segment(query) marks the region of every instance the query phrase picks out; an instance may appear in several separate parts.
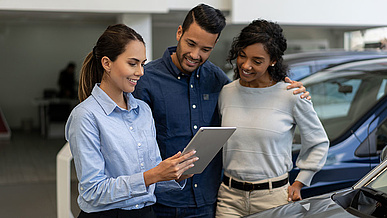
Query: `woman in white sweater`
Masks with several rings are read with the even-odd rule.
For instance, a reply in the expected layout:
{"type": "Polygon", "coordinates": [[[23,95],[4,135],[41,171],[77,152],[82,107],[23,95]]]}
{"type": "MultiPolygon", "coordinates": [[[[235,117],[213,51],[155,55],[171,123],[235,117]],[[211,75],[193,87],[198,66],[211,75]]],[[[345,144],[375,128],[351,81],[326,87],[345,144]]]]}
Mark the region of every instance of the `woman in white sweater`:
{"type": "Polygon", "coordinates": [[[217,217],[237,217],[244,216],[301,199],[300,189],[305,185],[310,185],[313,176],[325,164],[329,143],[327,136],[310,100],[302,99],[286,88],[289,84],[284,82],[287,72],[287,68],[283,63],[283,54],[287,47],[286,40],[282,33],[282,29],[278,24],[264,20],[255,20],[242,30],[238,37],[234,39],[229,55],[229,62],[236,60],[236,68],[233,82],[223,87],[219,99],[219,109],[222,116],[222,126],[236,126],[237,130],[224,146],[223,155],[224,178],[218,193],[217,217]],[[300,130],[302,145],[296,164],[300,171],[294,183],[290,185],[288,181],[288,172],[293,168],[292,157],[292,144],[294,131],[297,124],[300,130]]]}

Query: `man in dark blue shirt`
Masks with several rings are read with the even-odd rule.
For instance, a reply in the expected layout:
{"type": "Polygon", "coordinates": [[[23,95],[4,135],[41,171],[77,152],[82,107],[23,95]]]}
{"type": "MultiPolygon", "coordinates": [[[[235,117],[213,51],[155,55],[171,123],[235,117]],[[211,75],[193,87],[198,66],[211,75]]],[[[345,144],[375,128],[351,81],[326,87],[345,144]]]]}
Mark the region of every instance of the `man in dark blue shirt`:
{"type": "MultiPolygon", "coordinates": [[[[145,74],[137,83],[134,96],[143,100],[148,103],[152,110],[156,127],[158,145],[163,159],[172,155],[178,151],[182,151],[201,126],[220,126],[220,118],[218,112],[217,102],[219,93],[224,85],[230,82],[228,78],[220,68],[211,63],[208,59],[225,25],[225,18],[219,10],[207,5],[201,4],[189,11],[182,26],[178,28],[176,36],[178,43],[177,47],[171,47],[167,49],[162,57],[145,65],[145,74]]],[[[164,193],[156,193],[157,201],[153,208],[158,217],[214,217],[216,204],[217,193],[221,182],[222,156],[220,151],[203,172],[188,179],[185,188],[181,191],[172,191],[164,193]]],[[[298,84],[293,87],[301,86],[298,84]]]]}
{"type": "MultiPolygon", "coordinates": [[[[207,60],[219,37],[221,31],[225,25],[225,19],[222,13],[218,10],[206,5],[198,5],[189,12],[182,26],[179,26],[177,33],[178,46],[169,48],[165,52],[163,57],[149,63],[145,67],[145,75],[138,81],[134,95],[148,103],[152,110],[155,121],[158,143],[162,157],[165,158],[178,151],[182,151],[201,126],[220,126],[220,119],[217,107],[218,96],[223,86],[230,81],[222,70],[207,60]]],[[[220,183],[222,164],[221,152],[219,152],[205,170],[189,179],[183,191],[162,193],[156,193],[157,204],[153,207],[158,217],[214,217],[217,193],[220,183]]]]}

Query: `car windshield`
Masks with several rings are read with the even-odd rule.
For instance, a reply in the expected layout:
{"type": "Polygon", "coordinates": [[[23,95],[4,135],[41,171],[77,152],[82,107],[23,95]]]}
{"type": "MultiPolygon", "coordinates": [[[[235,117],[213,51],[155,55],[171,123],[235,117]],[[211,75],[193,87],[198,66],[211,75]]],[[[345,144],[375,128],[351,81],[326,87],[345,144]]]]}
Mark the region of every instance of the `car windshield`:
{"type": "Polygon", "coordinates": [[[381,173],[373,178],[366,186],[367,187],[377,191],[382,192],[387,196],[387,168],[385,168],[381,173]]]}
{"type": "MultiPolygon", "coordinates": [[[[337,71],[322,71],[308,77],[302,81],[312,97],[313,106],[319,117],[327,133],[328,137],[331,141],[335,140],[348,130],[366,113],[379,101],[387,94],[387,68],[386,63],[378,63],[376,64],[359,66],[337,71]]],[[[295,140],[295,144],[299,144],[300,140],[298,132],[296,130],[295,140]]]]}
{"type": "Polygon", "coordinates": [[[354,192],[355,194],[351,200],[350,208],[345,207],[349,213],[362,217],[386,217],[387,211],[387,168],[384,169],[374,176],[371,179],[365,186],[358,189],[354,192]]]}

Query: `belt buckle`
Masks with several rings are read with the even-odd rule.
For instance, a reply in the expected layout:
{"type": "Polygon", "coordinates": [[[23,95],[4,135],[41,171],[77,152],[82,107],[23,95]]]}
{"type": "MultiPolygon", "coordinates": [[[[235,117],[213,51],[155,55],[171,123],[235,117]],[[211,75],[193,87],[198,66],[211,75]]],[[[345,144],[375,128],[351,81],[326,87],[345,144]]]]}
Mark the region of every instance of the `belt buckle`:
{"type": "Polygon", "coordinates": [[[249,182],[243,182],[243,186],[246,191],[253,191],[254,189],[254,184],[249,182]]]}

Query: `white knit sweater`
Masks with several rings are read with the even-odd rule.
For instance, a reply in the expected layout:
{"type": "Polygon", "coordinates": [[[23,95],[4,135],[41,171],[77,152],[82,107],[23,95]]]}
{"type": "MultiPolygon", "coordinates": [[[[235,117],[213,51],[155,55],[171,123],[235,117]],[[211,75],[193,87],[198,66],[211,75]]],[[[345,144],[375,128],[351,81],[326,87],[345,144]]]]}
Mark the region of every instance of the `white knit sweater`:
{"type": "Polygon", "coordinates": [[[299,95],[293,95],[293,90],[286,90],[287,84],[283,82],[279,82],[273,86],[265,88],[252,88],[241,86],[238,79],[223,87],[218,101],[220,112],[222,116],[222,126],[236,126],[237,130],[231,137],[225,145],[223,151],[223,166],[226,173],[235,178],[245,181],[254,181],[276,177],[284,174],[290,171],[293,167],[292,158],[292,142],[296,123],[300,130],[302,146],[296,165],[301,169],[296,179],[305,185],[309,186],[313,176],[316,172],[322,168],[326,160],[329,143],[327,136],[310,100],[301,99],[299,95]]]}

